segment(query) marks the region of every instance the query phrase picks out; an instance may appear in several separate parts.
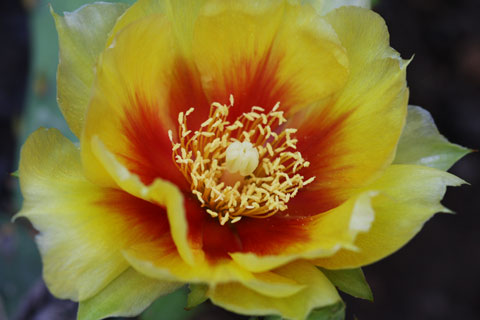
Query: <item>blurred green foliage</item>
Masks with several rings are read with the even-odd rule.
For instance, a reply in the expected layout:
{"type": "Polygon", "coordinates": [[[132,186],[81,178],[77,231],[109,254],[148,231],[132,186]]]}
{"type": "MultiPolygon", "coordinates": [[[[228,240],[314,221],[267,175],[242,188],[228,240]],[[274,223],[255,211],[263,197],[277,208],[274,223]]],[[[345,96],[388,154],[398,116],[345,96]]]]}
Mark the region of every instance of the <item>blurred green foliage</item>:
{"type": "Polygon", "coordinates": [[[9,318],[16,310],[22,298],[31,286],[33,286],[39,279],[41,268],[40,258],[36,247],[33,242],[33,233],[21,223],[11,223],[6,215],[0,213],[0,313],[0,319],[9,318]]]}
{"type": "Polygon", "coordinates": [[[185,286],[171,294],[158,299],[141,315],[140,320],[156,320],[160,319],[179,320],[185,320],[191,318],[200,310],[201,310],[202,306],[200,306],[195,309],[188,311],[184,309],[187,303],[187,295],[189,290],[185,286]]]}

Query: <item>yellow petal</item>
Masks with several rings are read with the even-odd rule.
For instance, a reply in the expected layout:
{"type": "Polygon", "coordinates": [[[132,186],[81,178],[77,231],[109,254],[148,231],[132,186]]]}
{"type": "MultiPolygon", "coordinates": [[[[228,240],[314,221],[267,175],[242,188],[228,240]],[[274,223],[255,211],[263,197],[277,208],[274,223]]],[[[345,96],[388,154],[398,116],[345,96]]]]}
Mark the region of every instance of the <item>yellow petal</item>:
{"type": "Polygon", "coordinates": [[[121,154],[127,157],[132,153],[130,142],[126,137],[126,125],[131,122],[129,118],[142,112],[151,112],[156,116],[166,135],[166,127],[170,127],[166,115],[165,98],[175,52],[171,32],[171,27],[167,20],[161,15],[151,15],[147,18],[132,23],[117,36],[114,43],[105,50],[97,67],[97,79],[93,94],[88,111],[82,141],[82,158],[86,174],[89,179],[100,185],[114,187],[115,183],[93,154],[90,142],[94,135],[98,135],[107,148],[116,154],[121,154]]]}
{"type": "Polygon", "coordinates": [[[348,72],[347,68],[348,62],[344,51],[333,29],[311,10],[305,7],[293,5],[284,1],[228,0],[230,1],[208,1],[199,16],[195,28],[193,47],[195,61],[202,76],[203,86],[212,100],[227,103],[230,95],[234,95],[236,107],[240,109],[249,108],[254,104],[266,108],[272,108],[278,101],[287,108],[301,106],[326,97],[344,86],[348,72]]]}
{"type": "Polygon", "coordinates": [[[332,255],[341,248],[355,249],[354,243],[355,239],[359,233],[368,231],[374,218],[374,214],[370,204],[371,200],[377,193],[373,191],[368,191],[352,199],[337,208],[310,218],[312,220],[305,220],[304,225],[304,230],[307,240],[300,240],[293,242],[281,251],[270,255],[259,255],[252,253],[234,253],[230,254],[234,261],[246,269],[255,272],[263,272],[285,264],[298,259],[310,259],[332,255]]]}
{"type": "Polygon", "coordinates": [[[147,17],[148,15],[165,13],[165,6],[168,1],[148,0],[138,0],[118,19],[113,28],[111,32],[107,41],[106,47],[109,47],[113,42],[115,37],[126,27],[140,19],[147,17]]]}
{"type": "Polygon", "coordinates": [[[107,191],[92,184],[83,176],[78,148],[55,129],[40,129],[29,137],[22,149],[19,172],[21,188],[24,199],[23,207],[16,217],[27,217],[40,232],[36,239],[42,256],[44,279],[51,292],[58,297],[76,300],[83,300],[95,294],[126,269],[128,265],[119,251],[124,236],[122,234],[126,227],[115,213],[95,204],[103,200],[107,191]]]}
{"type": "Polygon", "coordinates": [[[191,248],[188,241],[186,220],[183,205],[183,198],[179,191],[172,184],[158,179],[150,186],[144,186],[136,176],[132,174],[116,160],[113,154],[109,152],[98,138],[94,137],[92,144],[94,153],[105,166],[119,187],[133,195],[166,207],[169,219],[171,235],[176,246],[169,246],[170,238],[159,239],[148,242],[142,242],[130,245],[124,252],[125,257],[134,268],[150,277],[168,281],[220,283],[231,281],[243,281],[247,287],[258,292],[275,297],[292,295],[301,290],[302,286],[290,280],[266,273],[254,274],[242,268],[232,261],[227,259],[213,262],[208,261],[202,251],[191,248]]]}
{"type": "Polygon", "coordinates": [[[255,273],[255,280],[247,281],[242,283],[245,287],[265,296],[276,298],[282,298],[291,296],[298,293],[302,290],[307,287],[305,284],[301,284],[289,277],[286,277],[274,272],[266,272],[262,273],[255,273]]]}
{"type": "Polygon", "coordinates": [[[189,264],[193,264],[193,254],[187,239],[187,228],[188,230],[183,202],[183,196],[176,186],[169,182],[161,179],[156,179],[150,186],[145,186],[136,175],[129,172],[115,157],[105,146],[97,136],[94,136],[92,140],[92,149],[94,154],[120,188],[137,197],[166,208],[170,227],[171,236],[176,245],[178,252],[183,259],[189,264]]]}
{"type": "Polygon", "coordinates": [[[102,319],[115,316],[132,317],[136,316],[142,312],[155,300],[160,296],[170,293],[184,285],[179,283],[159,281],[142,275],[131,268],[129,268],[114,280],[105,288],[93,297],[85,301],[80,301],[77,320],[93,320],[102,319]]]}
{"type": "Polygon", "coordinates": [[[281,298],[268,297],[253,291],[238,283],[233,283],[221,284],[210,288],[208,295],[213,303],[233,312],[249,315],[265,315],[276,314],[288,319],[297,319],[302,320],[306,318],[312,309],[321,307],[332,304],[340,300],[336,290],[323,273],[312,265],[306,262],[296,262],[275,270],[276,273],[284,277],[290,278],[304,285],[305,289],[292,296],[281,298]]]}
{"type": "Polygon", "coordinates": [[[196,251],[195,260],[194,265],[190,266],[183,261],[175,250],[165,245],[160,239],[152,242],[134,245],[124,251],[125,258],[138,271],[150,277],[166,281],[176,281],[194,283],[206,283],[212,285],[234,281],[242,282],[247,287],[256,292],[266,295],[276,297],[285,297],[295,294],[301,290],[304,286],[290,279],[274,274],[268,272],[260,273],[252,273],[242,268],[232,261],[228,259],[219,260],[212,262],[205,259],[201,251],[196,251]]]}
{"type": "Polygon", "coordinates": [[[408,92],[405,78],[407,65],[389,45],[389,35],[384,20],[372,11],[357,7],[342,7],[327,14],[324,18],[332,25],[347,53],[350,73],[345,87],[334,96],[321,102],[302,112],[291,120],[291,125],[300,129],[296,135],[310,137],[297,143],[297,148],[311,164],[307,171],[316,177],[315,181],[306,188],[305,192],[311,191],[320,194],[319,200],[315,200],[314,193],[310,198],[320,206],[330,208],[343,202],[361,187],[377,178],[381,171],[392,162],[397,144],[405,122],[407,108],[408,92]]]}
{"type": "Polygon", "coordinates": [[[191,47],[196,19],[201,8],[205,2],[204,0],[198,0],[194,1],[188,0],[165,0],[161,1],[155,0],[139,0],[127,10],[117,22],[112,32],[108,41],[109,46],[117,35],[126,27],[130,24],[151,14],[163,14],[173,24],[172,32],[177,41],[180,51],[186,56],[191,55],[191,47]]]}
{"type": "Polygon", "coordinates": [[[71,130],[79,138],[84,125],[86,111],[90,97],[94,79],[95,67],[98,57],[103,50],[109,33],[118,17],[125,11],[128,5],[121,3],[96,3],[84,6],[74,12],[66,13],[63,17],[58,15],[51,10],[54,17],[59,39],[59,63],[57,77],[57,89],[59,106],[71,130]]]}
{"type": "Polygon", "coordinates": [[[166,5],[167,5],[166,15],[173,25],[173,32],[180,50],[186,59],[192,59],[192,45],[198,16],[202,8],[207,1],[208,0],[198,0],[194,1],[188,0],[169,0],[166,5]]]}
{"type": "Polygon", "coordinates": [[[148,276],[159,279],[168,281],[203,282],[214,283],[235,280],[246,280],[254,278],[248,271],[244,270],[230,261],[229,260],[217,261],[215,265],[209,263],[205,260],[201,251],[195,251],[195,261],[193,265],[189,265],[180,257],[176,251],[165,247],[161,240],[138,244],[129,248],[124,251],[124,256],[134,268],[148,276]],[[163,251],[158,248],[165,248],[163,251]]]}
{"type": "Polygon", "coordinates": [[[463,183],[462,180],[448,173],[432,168],[413,165],[391,165],[382,176],[368,187],[380,191],[379,196],[373,199],[372,204],[375,214],[375,219],[369,232],[360,234],[355,242],[359,250],[357,252],[342,250],[332,257],[315,260],[317,265],[330,269],[359,267],[376,261],[398,250],[419,232],[423,225],[434,213],[447,210],[440,203],[447,186],[457,186],[463,183]]]}

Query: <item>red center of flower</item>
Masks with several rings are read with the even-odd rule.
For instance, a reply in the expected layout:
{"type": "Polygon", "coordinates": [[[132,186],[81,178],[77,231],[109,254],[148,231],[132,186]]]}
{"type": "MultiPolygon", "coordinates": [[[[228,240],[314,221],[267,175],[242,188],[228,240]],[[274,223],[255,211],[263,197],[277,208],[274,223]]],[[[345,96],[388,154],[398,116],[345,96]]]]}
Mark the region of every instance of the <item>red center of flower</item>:
{"type": "Polygon", "coordinates": [[[282,128],[286,121],[278,103],[267,114],[263,108],[253,106],[250,112],[241,114],[232,124],[228,119],[229,109],[233,107],[233,96],[230,97],[230,106],[214,103],[211,106],[209,117],[195,133],[187,128],[187,118],[195,109],[190,109],[185,113],[179,112],[178,142],[174,141],[173,133],[169,130],[169,136],[173,146],[173,159],[179,169],[190,184],[192,192],[211,216],[218,219],[223,226],[229,220],[233,223],[238,222],[242,217],[265,218],[287,209],[287,204],[301,188],[313,181],[315,177],[307,179],[298,172],[303,168],[308,167],[310,163],[304,160],[300,152],[295,151],[297,140],[293,136],[297,129],[282,128]]]}

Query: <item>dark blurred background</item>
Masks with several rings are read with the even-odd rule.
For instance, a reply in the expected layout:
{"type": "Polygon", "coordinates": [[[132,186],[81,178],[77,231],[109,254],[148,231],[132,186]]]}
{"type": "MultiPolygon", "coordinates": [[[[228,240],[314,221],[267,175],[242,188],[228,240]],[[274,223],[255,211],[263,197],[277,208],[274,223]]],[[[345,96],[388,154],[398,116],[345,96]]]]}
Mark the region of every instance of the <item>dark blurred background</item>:
{"type": "MultiPolygon", "coordinates": [[[[72,137],[56,107],[55,96],[55,73],[58,60],[55,28],[47,7],[47,0],[0,0],[0,261],[0,319],[37,320],[74,319],[76,304],[56,300],[47,293],[40,278],[41,266],[38,254],[33,242],[34,231],[23,221],[12,225],[9,221],[20,205],[17,180],[9,174],[17,168],[19,146],[31,132],[40,126],[57,127],[68,136],[72,137]]],[[[374,293],[375,303],[346,297],[348,320],[355,316],[361,320],[384,319],[396,320],[413,319],[459,319],[470,320],[479,319],[480,311],[480,170],[480,155],[476,153],[467,156],[452,168],[451,172],[468,181],[472,185],[448,190],[443,204],[455,211],[456,215],[440,214],[426,224],[422,232],[405,247],[391,257],[363,269],[374,293]]],[[[475,149],[480,147],[480,0],[379,0],[373,8],[384,17],[390,30],[392,46],[406,58],[416,55],[408,70],[408,82],[411,94],[410,103],[422,106],[431,112],[441,132],[453,142],[475,149]]],[[[246,319],[207,305],[194,313],[182,311],[185,295],[184,290],[158,302],[142,316],[143,320],[154,319],[155,310],[168,310],[161,313],[165,319],[246,319]]],[[[72,10],[89,1],[75,0],[50,0],[56,11],[72,10]]]]}

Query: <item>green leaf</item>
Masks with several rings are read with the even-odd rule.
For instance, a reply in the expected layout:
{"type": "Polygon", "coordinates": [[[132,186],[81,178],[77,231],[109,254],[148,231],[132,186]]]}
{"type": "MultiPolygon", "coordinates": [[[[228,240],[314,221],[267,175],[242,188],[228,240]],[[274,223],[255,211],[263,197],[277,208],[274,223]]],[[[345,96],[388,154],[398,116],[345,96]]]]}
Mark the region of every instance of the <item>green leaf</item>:
{"type": "Polygon", "coordinates": [[[15,170],[17,171],[12,172],[10,175],[14,177],[17,177],[18,179],[19,175],[19,170],[15,170]]]}
{"type": "Polygon", "coordinates": [[[447,170],[457,161],[465,155],[472,151],[459,145],[450,143],[445,137],[440,134],[429,112],[420,107],[414,106],[408,106],[408,112],[407,121],[397,147],[397,153],[393,163],[396,164],[416,164],[436,168],[442,170],[447,170]]]}
{"type": "Polygon", "coordinates": [[[77,319],[80,320],[94,320],[101,319],[112,316],[135,316],[139,314],[151,304],[156,299],[160,296],[167,294],[179,288],[181,284],[156,280],[145,276],[139,273],[133,269],[129,268],[96,295],[89,299],[80,302],[77,319]]]}
{"type": "Polygon", "coordinates": [[[307,320],[344,320],[345,318],[345,304],[342,302],[344,301],[340,301],[336,303],[325,307],[313,310],[308,317],[307,320]]]}
{"type": "Polygon", "coordinates": [[[202,284],[190,284],[189,287],[190,291],[187,297],[187,302],[186,309],[188,310],[193,308],[199,305],[204,302],[208,299],[207,294],[208,289],[208,285],[202,284]]]}
{"type": "MultiPolygon", "coordinates": [[[[320,308],[314,309],[309,315],[306,320],[345,320],[345,305],[343,301],[340,301],[333,304],[320,308]]],[[[270,315],[263,318],[265,320],[282,320],[283,318],[277,315],[270,315]]],[[[248,320],[255,320],[260,319],[256,317],[252,317],[248,320]]]]}
{"type": "Polygon", "coordinates": [[[319,268],[336,287],[340,290],[346,293],[355,297],[373,301],[373,295],[371,290],[366,280],[361,268],[352,269],[334,270],[319,268]]]}
{"type": "Polygon", "coordinates": [[[59,39],[60,59],[57,76],[57,99],[62,112],[73,133],[78,137],[80,136],[85,118],[85,113],[90,97],[90,93],[95,75],[95,65],[99,55],[104,49],[107,38],[117,19],[129,6],[123,3],[96,3],[87,5],[73,12],[66,12],[63,17],[58,15],[50,9],[55,21],[59,39]]]}
{"type": "Polygon", "coordinates": [[[188,291],[186,287],[184,287],[169,295],[165,296],[158,299],[141,315],[140,320],[157,320],[161,319],[176,320],[183,320],[190,319],[198,312],[202,311],[202,306],[189,311],[185,310],[184,307],[186,303],[188,291]]]}

